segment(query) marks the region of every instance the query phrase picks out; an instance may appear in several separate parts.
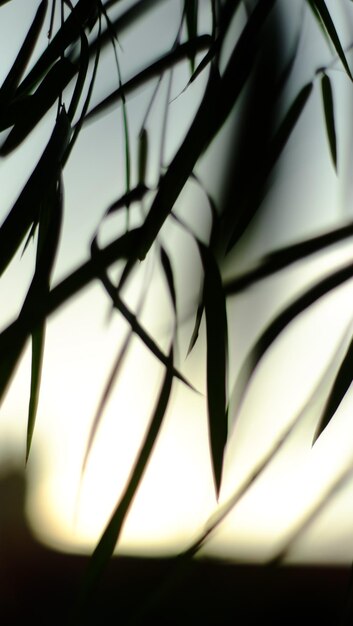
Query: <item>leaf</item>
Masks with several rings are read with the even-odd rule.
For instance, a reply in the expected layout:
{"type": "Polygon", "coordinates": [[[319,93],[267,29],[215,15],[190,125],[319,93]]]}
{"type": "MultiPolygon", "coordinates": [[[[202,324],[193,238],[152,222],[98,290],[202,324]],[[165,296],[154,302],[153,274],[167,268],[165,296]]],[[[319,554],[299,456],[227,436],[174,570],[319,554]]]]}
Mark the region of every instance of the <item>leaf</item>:
{"type": "MultiPolygon", "coordinates": [[[[63,209],[63,201],[61,183],[55,183],[52,190],[42,207],[39,224],[36,265],[34,276],[20,314],[25,317],[27,308],[32,308],[39,301],[45,301],[49,293],[50,278],[58,247],[61,229],[63,209]]],[[[26,463],[28,459],[33,435],[39,399],[45,338],[45,319],[32,331],[32,351],[31,384],[27,428],[26,457],[26,463]]]]}
{"type": "Polygon", "coordinates": [[[26,462],[28,461],[33,435],[39,400],[40,384],[42,373],[43,357],[44,353],[45,331],[45,326],[43,323],[39,328],[32,333],[31,381],[27,427],[26,450],[26,462]]]}
{"type": "Polygon", "coordinates": [[[263,279],[278,272],[296,262],[300,261],[308,256],[353,236],[353,224],[349,223],[348,224],[328,232],[274,251],[266,255],[255,267],[240,275],[228,280],[224,285],[224,290],[227,295],[233,295],[252,285],[255,282],[263,279]]]}
{"type": "Polygon", "coordinates": [[[199,248],[204,270],[204,302],[206,322],[207,350],[207,393],[209,433],[211,453],[216,495],[218,500],[221,483],[224,451],[227,439],[228,423],[226,394],[227,376],[227,324],[226,305],[221,278],[218,267],[210,250],[199,241],[199,248]]]}
{"type": "Polygon", "coordinates": [[[353,79],[345,54],[333,22],[324,0],[307,0],[312,10],[320,25],[331,41],[345,69],[347,74],[352,81],[353,79]]]}
{"type": "Polygon", "coordinates": [[[91,120],[96,116],[110,109],[114,104],[122,100],[124,94],[126,98],[131,93],[146,83],[172,67],[189,56],[190,50],[195,49],[195,51],[203,50],[210,45],[211,39],[209,35],[202,35],[192,42],[188,42],[180,45],[167,54],[162,56],[143,70],[127,81],[94,107],[87,115],[85,121],[91,120]]]}
{"type": "Polygon", "coordinates": [[[322,94],[325,118],[326,126],[332,160],[336,171],[337,171],[337,158],[336,135],[335,126],[334,105],[331,84],[329,77],[325,74],[323,74],[321,82],[322,94]]]}
{"type": "Polygon", "coordinates": [[[30,27],[14,63],[0,89],[0,106],[2,107],[6,106],[13,96],[32,54],[35,45],[42,28],[48,5],[48,0],[42,0],[38,8],[33,21],[30,27]]]}
{"type": "Polygon", "coordinates": [[[53,132],[43,153],[30,177],[8,215],[0,228],[0,276],[4,272],[31,226],[33,222],[38,221],[39,207],[42,199],[47,193],[52,184],[58,177],[61,167],[61,161],[67,147],[71,133],[71,128],[64,107],[56,122],[53,132]]]}
{"type": "Polygon", "coordinates": [[[314,436],[313,445],[330,422],[334,414],[338,408],[347,392],[353,380],[353,340],[352,340],[347,350],[338,372],[326,403],[315,434],[314,436]]]}
{"type": "Polygon", "coordinates": [[[158,190],[144,223],[140,249],[138,259],[143,260],[154,242],[160,229],[169,215],[181,191],[192,172],[198,159],[207,148],[225,122],[233,108],[252,69],[256,56],[260,49],[262,28],[274,5],[277,0],[260,0],[256,6],[245,26],[231,54],[227,65],[222,76],[218,80],[214,73],[210,73],[210,78],[205,93],[188,132],[181,145],[160,182],[158,190]]]}
{"type": "Polygon", "coordinates": [[[236,418],[243,400],[246,390],[262,358],[277,338],[292,320],[296,318],[304,311],[320,298],[352,277],[353,273],[353,264],[349,263],[331,274],[313,284],[312,286],[305,290],[280,312],[261,334],[248,354],[242,366],[232,392],[230,402],[232,418],[236,418]]]}
{"type": "Polygon", "coordinates": [[[268,160],[267,169],[268,173],[270,171],[283,151],[300,117],[313,89],[313,83],[311,82],[303,86],[293,101],[279,127],[275,134],[270,146],[270,155],[268,160]]]}
{"type": "Polygon", "coordinates": [[[147,129],[143,128],[139,134],[138,157],[138,186],[145,186],[146,172],[148,156],[148,138],[147,129]]]}
{"type": "Polygon", "coordinates": [[[168,358],[168,365],[166,369],[158,400],[146,433],[126,487],[97,546],[92,554],[83,584],[80,601],[85,603],[88,595],[97,583],[103,571],[112,555],[119,538],[123,525],[146,469],[162,425],[170,398],[173,380],[173,349],[171,348],[168,358]]]}
{"type": "MultiPolygon", "coordinates": [[[[184,0],[184,11],[186,19],[187,30],[188,40],[192,40],[193,38],[197,36],[198,9],[198,0],[184,0]]],[[[195,68],[195,54],[193,51],[189,56],[190,61],[191,73],[193,73],[195,68]]]]}
{"type": "Polygon", "coordinates": [[[97,15],[97,4],[96,0],[79,0],[64,23],[58,31],[47,47],[19,86],[16,95],[17,97],[29,93],[42,78],[47,74],[51,67],[57,60],[61,58],[66,48],[77,41],[81,34],[82,30],[93,15],[97,15]]]}
{"type": "Polygon", "coordinates": [[[25,140],[28,135],[41,120],[46,113],[60,96],[73,77],[75,72],[75,66],[65,58],[58,61],[51,69],[45,77],[35,93],[25,105],[25,111],[19,117],[0,149],[0,156],[6,156],[12,151],[19,146],[21,142],[25,140]]]}
{"type": "Polygon", "coordinates": [[[127,193],[124,194],[108,207],[105,214],[107,216],[129,206],[131,203],[141,201],[145,196],[149,189],[145,184],[139,183],[137,186],[127,193]]]}

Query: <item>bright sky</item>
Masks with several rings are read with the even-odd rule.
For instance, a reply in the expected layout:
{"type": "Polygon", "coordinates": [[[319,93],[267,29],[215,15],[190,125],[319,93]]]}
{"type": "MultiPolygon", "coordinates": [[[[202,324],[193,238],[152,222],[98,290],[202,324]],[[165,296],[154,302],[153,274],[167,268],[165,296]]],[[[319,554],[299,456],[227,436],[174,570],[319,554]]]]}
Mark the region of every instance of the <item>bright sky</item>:
{"type": "MultiPolygon", "coordinates": [[[[117,316],[108,321],[109,306],[99,285],[94,285],[53,316],[48,325],[42,389],[32,453],[28,467],[30,481],[28,513],[33,532],[49,545],[68,550],[86,550],[94,547],[124,486],[142,438],[160,382],[161,370],[139,342],[135,340],[103,418],[79,492],[82,459],[100,393],[128,327],[117,316]]],[[[302,317],[276,344],[261,365],[231,435],[227,451],[221,502],[230,496],[296,414],[326,368],[328,358],[347,344],[346,330],[353,317],[349,305],[352,300],[352,285],[346,285],[302,317]]],[[[138,552],[174,551],[187,547],[216,508],[208,449],[205,398],[177,384],[168,416],[142,484],[124,528],[121,550],[138,552]]],[[[351,401],[349,397],[323,437],[312,450],[311,445],[321,395],[301,421],[283,450],[206,546],[208,551],[229,558],[264,559],[272,554],[340,469],[353,462],[353,437],[349,437],[351,401]]],[[[246,255],[236,260],[243,264],[274,247],[327,228],[350,217],[351,191],[345,177],[339,183],[330,164],[318,86],[287,149],[282,167],[258,221],[251,227],[246,255]]],[[[121,112],[113,112],[84,130],[65,175],[66,214],[56,280],[86,259],[90,240],[107,206],[124,191],[124,166],[121,112]]],[[[313,277],[323,274],[351,254],[351,244],[286,272],[252,288],[229,303],[232,378],[255,337],[284,303],[313,277]]],[[[353,503],[347,486],[294,546],[290,559],[345,561],[353,558],[353,503]]],[[[182,2],[168,0],[158,6],[158,40],[154,35],[153,22],[121,37],[123,75],[130,76],[131,67],[140,67],[141,48],[153,59],[173,41],[182,2]]],[[[29,356],[27,352],[1,410],[0,439],[5,458],[11,451],[23,461],[29,381],[29,356]]],[[[0,166],[0,181],[3,192],[0,210],[4,217],[39,153],[51,125],[47,120],[30,141],[0,166]]],[[[198,260],[191,242],[173,226],[166,235],[169,243],[173,241],[175,259],[179,261],[176,283],[186,315],[198,280],[198,260]]],[[[33,16],[33,2],[14,0],[1,8],[0,37],[6,42],[7,56],[0,69],[3,76],[33,16]]],[[[163,349],[167,349],[170,330],[169,302],[161,279],[151,266],[154,277],[142,317],[151,332],[157,333],[163,349]]],[[[0,280],[0,293],[7,306],[3,310],[3,325],[15,315],[31,275],[32,251],[0,280]]],[[[329,55],[313,21],[307,15],[301,53],[302,64],[293,72],[299,86],[329,55]]],[[[205,348],[203,338],[185,363],[185,351],[193,322],[185,324],[180,342],[180,363],[199,391],[205,391],[205,348]]],[[[195,106],[197,91],[172,101],[168,150],[175,150],[195,106]]],[[[206,234],[209,216],[200,191],[192,183],[177,204],[181,212],[188,216],[192,208],[194,224],[206,234]]],[[[129,127],[134,147],[151,90],[146,90],[128,103],[129,127]]],[[[210,187],[219,185],[219,173],[214,166],[219,144],[200,168],[210,187]]],[[[343,139],[352,129],[339,121],[340,162],[347,173],[352,160],[343,139]]],[[[345,36],[347,2],[329,1],[328,6],[345,36]]],[[[332,73],[343,97],[339,120],[351,104],[343,71],[332,73]]],[[[172,97],[177,96],[186,84],[188,64],[175,71],[172,97]]],[[[97,100],[106,93],[106,73],[102,73],[96,95],[97,100]]],[[[122,225],[115,217],[104,227],[115,235],[122,225]]],[[[146,276],[142,271],[130,297],[135,300],[146,276]]],[[[208,26],[208,9],[204,8],[200,19],[208,26]]],[[[299,20],[299,2],[290,20],[299,20]]],[[[158,125],[162,104],[153,111],[158,125]]],[[[164,83],[160,103],[167,91],[164,83]]],[[[334,376],[334,366],[327,375],[334,376]]]]}

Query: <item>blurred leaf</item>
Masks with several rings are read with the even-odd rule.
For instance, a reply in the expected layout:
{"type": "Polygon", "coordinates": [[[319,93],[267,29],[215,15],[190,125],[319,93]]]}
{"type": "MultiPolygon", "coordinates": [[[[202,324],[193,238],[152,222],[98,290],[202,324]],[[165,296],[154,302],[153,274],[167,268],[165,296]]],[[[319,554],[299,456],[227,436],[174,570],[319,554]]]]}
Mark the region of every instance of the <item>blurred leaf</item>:
{"type": "Polygon", "coordinates": [[[59,98],[65,88],[73,77],[75,70],[71,62],[64,58],[58,61],[51,69],[45,77],[35,93],[25,105],[25,112],[20,116],[2,145],[0,151],[0,156],[6,156],[13,150],[18,147],[21,142],[25,140],[28,135],[51,107],[59,98]]]}
{"type": "Polygon", "coordinates": [[[118,211],[129,206],[131,203],[141,201],[149,190],[143,183],[137,185],[137,186],[127,193],[124,194],[108,207],[105,214],[106,216],[118,211]]]}
{"type": "Polygon", "coordinates": [[[24,71],[29,61],[42,28],[48,5],[48,0],[42,0],[38,8],[33,21],[12,67],[1,87],[0,92],[0,107],[2,108],[7,105],[12,98],[18,85],[24,71]]]}
{"type": "MultiPolygon", "coordinates": [[[[184,0],[184,11],[186,19],[187,30],[188,40],[191,40],[197,36],[198,10],[198,0],[184,0]]],[[[190,61],[191,73],[193,73],[195,68],[195,52],[191,52],[189,56],[190,61]]]]}
{"type": "Polygon", "coordinates": [[[336,377],[323,411],[313,440],[313,445],[330,422],[334,414],[338,408],[347,392],[353,380],[353,340],[352,340],[347,350],[336,377]]]}
{"type": "Polygon", "coordinates": [[[40,385],[41,380],[44,350],[45,334],[45,325],[43,324],[32,333],[31,375],[30,398],[29,405],[27,427],[26,450],[26,463],[28,460],[32,441],[36,418],[38,405],[39,401],[40,385]]]}
{"type": "MultiPolygon", "coordinates": [[[[34,307],[38,301],[45,301],[49,295],[50,278],[59,244],[63,210],[63,200],[61,184],[55,182],[46,201],[42,206],[39,221],[39,226],[36,265],[34,276],[26,298],[21,311],[22,316],[26,316],[26,309],[34,307]]],[[[45,337],[45,319],[32,331],[32,351],[31,384],[27,429],[26,462],[28,459],[35,423],[39,398],[45,337]]]]}
{"type": "Polygon", "coordinates": [[[255,282],[273,274],[289,266],[294,263],[302,260],[308,256],[353,236],[353,223],[348,224],[328,232],[274,251],[268,254],[262,259],[258,263],[255,267],[240,275],[226,281],[224,285],[224,290],[227,295],[233,295],[252,285],[255,282]]]}
{"type": "Polygon", "coordinates": [[[206,323],[207,349],[207,395],[209,432],[213,471],[217,498],[218,500],[221,483],[224,451],[227,439],[228,424],[226,392],[227,380],[227,324],[226,303],[221,278],[218,267],[210,250],[199,242],[199,248],[204,270],[204,300],[206,323]]]}
{"type": "Polygon", "coordinates": [[[322,94],[325,118],[326,126],[332,160],[336,171],[337,171],[337,158],[336,135],[335,126],[334,105],[331,84],[329,77],[325,74],[323,74],[321,82],[322,94]]]}
{"type": "Polygon", "coordinates": [[[167,282],[168,288],[169,293],[173,308],[175,318],[177,318],[177,307],[176,292],[175,288],[173,271],[171,263],[169,257],[167,253],[163,247],[161,247],[160,250],[161,261],[165,277],[167,282]]]}
{"type": "Polygon", "coordinates": [[[312,10],[320,25],[323,29],[325,34],[327,34],[335,49],[345,69],[347,74],[352,81],[353,79],[345,54],[333,22],[324,0],[307,0],[312,10]]]}
{"type": "Polygon", "coordinates": [[[198,159],[203,153],[217,134],[232,110],[253,67],[256,56],[260,49],[262,28],[268,16],[277,0],[259,0],[234,47],[222,77],[219,78],[212,72],[204,96],[191,124],[190,129],[160,182],[157,193],[144,223],[140,249],[138,259],[143,260],[156,238],[160,229],[170,213],[184,185],[191,174],[198,159]]]}
{"type": "Polygon", "coordinates": [[[125,489],[100,540],[91,557],[83,584],[80,602],[85,603],[89,593],[97,583],[103,571],[112,555],[118,540],[124,523],[149,461],[163,422],[169,401],[173,380],[173,348],[168,355],[168,364],[157,403],[145,436],[125,489]]]}
{"type": "Polygon", "coordinates": [[[267,169],[269,173],[283,151],[300,117],[313,89],[313,85],[311,81],[301,89],[289,108],[276,133],[271,143],[270,150],[270,156],[268,160],[267,169]]]}
{"type": "Polygon", "coordinates": [[[305,290],[281,311],[266,328],[262,333],[248,354],[242,366],[231,395],[230,407],[232,419],[235,419],[238,413],[248,386],[258,365],[262,358],[288,324],[296,318],[313,304],[320,298],[346,281],[350,279],[353,275],[353,262],[348,264],[333,272],[324,278],[314,283],[312,286],[305,290]]]}
{"type": "Polygon", "coordinates": [[[195,49],[195,51],[203,50],[210,45],[211,39],[209,35],[202,35],[193,41],[182,44],[163,56],[130,79],[93,108],[87,115],[85,121],[91,120],[96,116],[104,112],[109,110],[111,106],[123,99],[123,95],[127,96],[132,92],[147,82],[154,78],[159,76],[163,72],[171,68],[179,62],[187,58],[191,50],[195,49]]]}
{"type": "Polygon", "coordinates": [[[87,74],[89,62],[89,50],[88,41],[86,36],[83,30],[81,32],[81,39],[80,58],[78,75],[74,90],[68,111],[68,116],[72,124],[74,117],[78,106],[80,102],[87,74]]]}
{"type": "Polygon", "coordinates": [[[58,177],[61,167],[61,161],[70,139],[71,129],[64,107],[56,122],[53,132],[43,153],[34,170],[7,217],[0,228],[0,275],[2,274],[13,257],[32,224],[38,221],[40,203],[53,183],[58,177]]]}
{"type": "Polygon", "coordinates": [[[30,71],[19,86],[16,95],[18,96],[29,93],[42,78],[47,74],[51,67],[57,60],[61,58],[65,50],[79,39],[81,35],[82,29],[92,17],[97,15],[97,0],[79,0],[68,17],[30,71]]]}

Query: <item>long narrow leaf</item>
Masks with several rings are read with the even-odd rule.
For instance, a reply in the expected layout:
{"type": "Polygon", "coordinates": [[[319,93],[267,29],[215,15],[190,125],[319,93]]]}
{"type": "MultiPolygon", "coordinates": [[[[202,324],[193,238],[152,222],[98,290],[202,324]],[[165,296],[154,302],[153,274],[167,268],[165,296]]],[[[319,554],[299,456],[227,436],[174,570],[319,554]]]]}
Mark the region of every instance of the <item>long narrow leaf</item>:
{"type": "Polygon", "coordinates": [[[0,106],[4,107],[13,96],[32,54],[35,45],[42,28],[48,5],[48,0],[42,0],[38,8],[32,23],[29,29],[25,39],[17,56],[14,63],[0,89],[0,106]]]}
{"type": "Polygon", "coordinates": [[[218,499],[221,483],[224,451],[227,439],[228,424],[226,390],[227,382],[227,345],[228,341],[227,328],[226,304],[219,270],[211,252],[207,247],[199,242],[199,248],[204,270],[204,300],[206,323],[207,349],[207,397],[209,434],[213,471],[217,499],[218,499]]]}
{"type": "Polygon", "coordinates": [[[65,110],[62,109],[51,136],[45,149],[37,165],[8,215],[0,228],[0,275],[4,272],[24,238],[32,223],[38,221],[39,206],[42,198],[47,194],[50,187],[57,178],[61,168],[61,162],[70,139],[71,129],[65,110]]]}
{"type": "Polygon", "coordinates": [[[328,36],[334,47],[350,79],[353,80],[353,78],[341,43],[334,24],[331,17],[324,0],[307,0],[315,16],[326,31],[328,36]]]}
{"type": "Polygon", "coordinates": [[[329,142],[330,150],[331,155],[334,166],[337,172],[337,153],[336,136],[335,123],[334,106],[332,90],[331,83],[329,77],[325,74],[324,74],[321,81],[322,95],[326,126],[327,134],[329,142]]]}
{"type": "Polygon", "coordinates": [[[103,571],[112,555],[118,541],[124,523],[149,461],[163,422],[169,402],[173,380],[173,350],[171,349],[168,359],[168,363],[158,400],[149,425],[126,487],[114,512],[90,560],[83,584],[82,593],[79,603],[79,610],[91,591],[97,583],[103,571]]]}
{"type": "Polygon", "coordinates": [[[353,339],[348,348],[340,367],[325,406],[313,440],[313,444],[325,429],[330,422],[334,414],[338,408],[347,392],[353,380],[353,339]]]}

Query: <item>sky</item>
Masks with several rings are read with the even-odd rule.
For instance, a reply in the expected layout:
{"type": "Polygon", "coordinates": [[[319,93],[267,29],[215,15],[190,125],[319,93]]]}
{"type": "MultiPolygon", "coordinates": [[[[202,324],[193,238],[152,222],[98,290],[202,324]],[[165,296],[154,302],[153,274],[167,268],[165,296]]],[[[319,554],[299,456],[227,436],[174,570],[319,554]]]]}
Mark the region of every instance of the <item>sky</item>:
{"type": "MultiPolygon", "coordinates": [[[[123,488],[145,430],[161,379],[161,370],[136,338],[133,342],[118,383],[107,406],[81,482],[81,468],[91,426],[102,389],[127,330],[125,322],[111,313],[100,284],[94,284],[52,316],[48,323],[42,389],[33,446],[27,469],[29,484],[27,515],[35,536],[56,549],[90,552],[96,543],[123,488]]],[[[176,384],[168,415],[149,466],[123,530],[120,551],[149,554],[179,551],[190,544],[216,509],[207,437],[204,326],[196,349],[185,359],[192,323],[188,315],[200,280],[200,263],[191,240],[174,224],[163,232],[176,266],[176,281],[184,323],[179,342],[179,362],[201,394],[176,384]]],[[[332,379],[349,338],[348,329],[352,327],[352,285],[347,283],[294,322],[262,361],[228,441],[220,504],[228,499],[300,410],[322,376],[332,379]],[[333,354],[332,366],[325,372],[333,354]]],[[[349,394],[326,432],[312,449],[311,442],[323,396],[318,392],[284,448],[208,542],[202,553],[238,560],[266,560],[293,535],[299,522],[335,477],[353,463],[353,437],[348,437],[352,399],[349,394]]],[[[347,137],[353,131],[347,118],[353,102],[344,73],[337,64],[330,75],[340,97],[336,102],[340,178],[336,176],[329,156],[318,83],[293,136],[289,141],[259,218],[251,225],[245,245],[224,269],[224,278],[273,249],[349,220],[352,190],[348,180],[352,158],[347,137]]],[[[65,173],[65,219],[54,284],[88,257],[89,244],[106,209],[124,190],[124,150],[122,117],[120,108],[85,127],[65,173]]],[[[232,382],[255,338],[277,311],[306,285],[350,257],[352,245],[347,243],[252,287],[228,302],[232,382]]],[[[290,545],[289,561],[346,562],[353,558],[352,480],[331,499],[318,518],[290,545]]],[[[182,3],[176,0],[163,0],[147,22],[119,37],[122,74],[126,77],[163,52],[174,40],[182,3]]],[[[29,382],[29,353],[28,349],[0,411],[0,452],[5,461],[12,457],[23,463],[29,382]]],[[[150,284],[141,319],[166,351],[171,331],[171,313],[167,292],[153,259],[140,270],[128,294],[129,302],[136,303],[145,284],[150,284]]],[[[0,212],[4,217],[38,157],[52,126],[50,116],[14,155],[0,164],[0,181],[3,191],[0,212]]],[[[205,80],[180,96],[190,74],[187,62],[174,71],[165,159],[169,158],[178,145],[200,97],[205,80]]],[[[308,10],[288,100],[330,57],[330,51],[308,10]]],[[[6,50],[0,70],[4,77],[33,16],[34,3],[14,0],[1,8],[0,34],[6,50]]],[[[33,266],[33,249],[29,248],[0,281],[3,327],[15,316],[29,283],[33,266]]],[[[192,181],[178,200],[177,209],[206,238],[211,220],[203,192],[192,181]]],[[[217,162],[229,134],[228,124],[197,171],[216,198],[222,181],[217,162]]],[[[143,90],[127,102],[132,161],[135,165],[137,138],[154,86],[143,90]]],[[[326,3],[344,40],[349,45],[349,19],[353,21],[352,8],[347,1],[326,3]]],[[[111,58],[105,61],[93,97],[97,102],[109,91],[115,69],[111,58]]],[[[168,86],[165,79],[151,114],[151,130],[159,128],[168,86]]],[[[99,228],[102,242],[122,231],[123,220],[114,216],[99,228]]],[[[291,4],[287,45],[293,45],[295,25],[300,25],[300,2],[291,4]]],[[[150,150],[149,180],[155,183],[159,145],[157,129],[150,150]]],[[[209,3],[201,2],[200,31],[210,28],[209,3]]]]}

